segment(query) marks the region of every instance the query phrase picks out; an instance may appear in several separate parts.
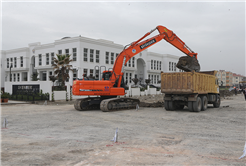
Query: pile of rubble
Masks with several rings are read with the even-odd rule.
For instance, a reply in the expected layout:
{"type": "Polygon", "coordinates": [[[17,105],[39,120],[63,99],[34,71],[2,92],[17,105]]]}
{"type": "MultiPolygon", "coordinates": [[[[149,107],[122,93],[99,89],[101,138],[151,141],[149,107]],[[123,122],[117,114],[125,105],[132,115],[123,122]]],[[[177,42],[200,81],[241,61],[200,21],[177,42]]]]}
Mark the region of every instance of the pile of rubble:
{"type": "Polygon", "coordinates": [[[155,95],[141,96],[137,96],[132,98],[136,98],[140,100],[140,105],[138,106],[143,107],[163,107],[164,105],[164,94],[159,94],[161,95],[155,95]]]}
{"type": "Polygon", "coordinates": [[[234,91],[224,90],[220,90],[220,96],[223,97],[232,96],[236,93],[234,91]]]}

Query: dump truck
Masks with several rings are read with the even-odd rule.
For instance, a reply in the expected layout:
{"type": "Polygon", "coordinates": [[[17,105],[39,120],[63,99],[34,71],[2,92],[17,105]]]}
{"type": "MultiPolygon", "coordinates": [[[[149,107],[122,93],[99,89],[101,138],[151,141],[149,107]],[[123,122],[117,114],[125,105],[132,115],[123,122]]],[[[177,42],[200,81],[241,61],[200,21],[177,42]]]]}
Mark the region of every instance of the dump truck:
{"type": "Polygon", "coordinates": [[[218,80],[216,76],[217,71],[211,71],[197,72],[194,71],[190,72],[185,72],[163,73],[161,75],[161,92],[165,94],[164,99],[164,105],[165,109],[169,111],[177,109],[183,109],[186,105],[190,111],[197,112],[203,111],[207,109],[208,104],[212,104],[216,108],[220,107],[221,99],[220,101],[219,87],[218,80]]]}

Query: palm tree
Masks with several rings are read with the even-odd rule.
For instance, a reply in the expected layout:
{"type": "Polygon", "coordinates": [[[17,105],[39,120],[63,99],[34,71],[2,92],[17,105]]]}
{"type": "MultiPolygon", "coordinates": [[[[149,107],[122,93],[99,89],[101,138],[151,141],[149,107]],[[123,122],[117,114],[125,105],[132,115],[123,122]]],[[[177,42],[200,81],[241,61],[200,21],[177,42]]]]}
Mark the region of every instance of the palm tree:
{"type": "Polygon", "coordinates": [[[73,60],[69,59],[71,55],[62,55],[56,54],[57,58],[54,58],[54,64],[52,65],[54,68],[54,74],[55,74],[57,79],[59,80],[60,78],[61,82],[61,87],[65,89],[65,81],[70,78],[69,75],[69,70],[73,70],[70,68],[73,66],[68,64],[73,60]]]}

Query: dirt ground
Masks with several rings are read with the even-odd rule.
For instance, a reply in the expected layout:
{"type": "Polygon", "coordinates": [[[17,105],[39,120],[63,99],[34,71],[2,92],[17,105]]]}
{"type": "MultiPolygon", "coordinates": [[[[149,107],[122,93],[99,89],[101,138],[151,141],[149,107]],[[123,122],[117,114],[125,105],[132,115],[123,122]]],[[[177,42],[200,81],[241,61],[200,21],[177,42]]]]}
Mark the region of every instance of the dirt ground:
{"type": "Polygon", "coordinates": [[[246,158],[238,159],[243,153],[243,149],[245,144],[245,102],[243,96],[239,94],[240,95],[224,98],[220,108],[214,108],[210,107],[205,111],[198,113],[188,111],[187,107],[183,110],[167,111],[163,108],[142,107],[138,110],[132,109],[113,112],[102,112],[99,110],[80,112],[75,110],[72,104],[55,104],[46,106],[34,104],[2,105],[1,119],[7,118],[8,124],[7,128],[1,128],[1,159],[2,165],[27,165],[31,166],[58,165],[73,165],[77,166],[88,165],[246,165],[246,158]],[[119,129],[119,143],[113,143],[112,141],[117,126],[119,129]]]}

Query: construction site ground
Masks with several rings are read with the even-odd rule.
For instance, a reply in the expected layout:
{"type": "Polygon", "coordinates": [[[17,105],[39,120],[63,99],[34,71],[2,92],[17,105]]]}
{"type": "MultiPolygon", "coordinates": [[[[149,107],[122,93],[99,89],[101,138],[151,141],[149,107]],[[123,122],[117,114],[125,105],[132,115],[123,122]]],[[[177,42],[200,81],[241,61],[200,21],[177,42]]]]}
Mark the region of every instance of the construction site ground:
{"type": "MultiPolygon", "coordinates": [[[[243,153],[245,142],[245,101],[242,93],[235,96],[222,98],[221,108],[214,108],[211,106],[205,111],[198,113],[188,111],[187,107],[183,110],[167,111],[162,107],[141,107],[137,110],[135,109],[110,112],[103,112],[96,110],[80,112],[75,110],[71,102],[56,102],[52,104],[45,105],[39,104],[26,104],[2,105],[2,123],[4,118],[8,120],[7,128],[1,128],[1,161],[3,166],[12,165],[31,165],[35,166],[52,165],[74,165],[78,166],[83,165],[246,165],[246,158],[238,159],[243,153]],[[117,143],[112,142],[117,126],[119,129],[117,143]]],[[[151,96],[149,100],[158,100],[151,96]]]]}

